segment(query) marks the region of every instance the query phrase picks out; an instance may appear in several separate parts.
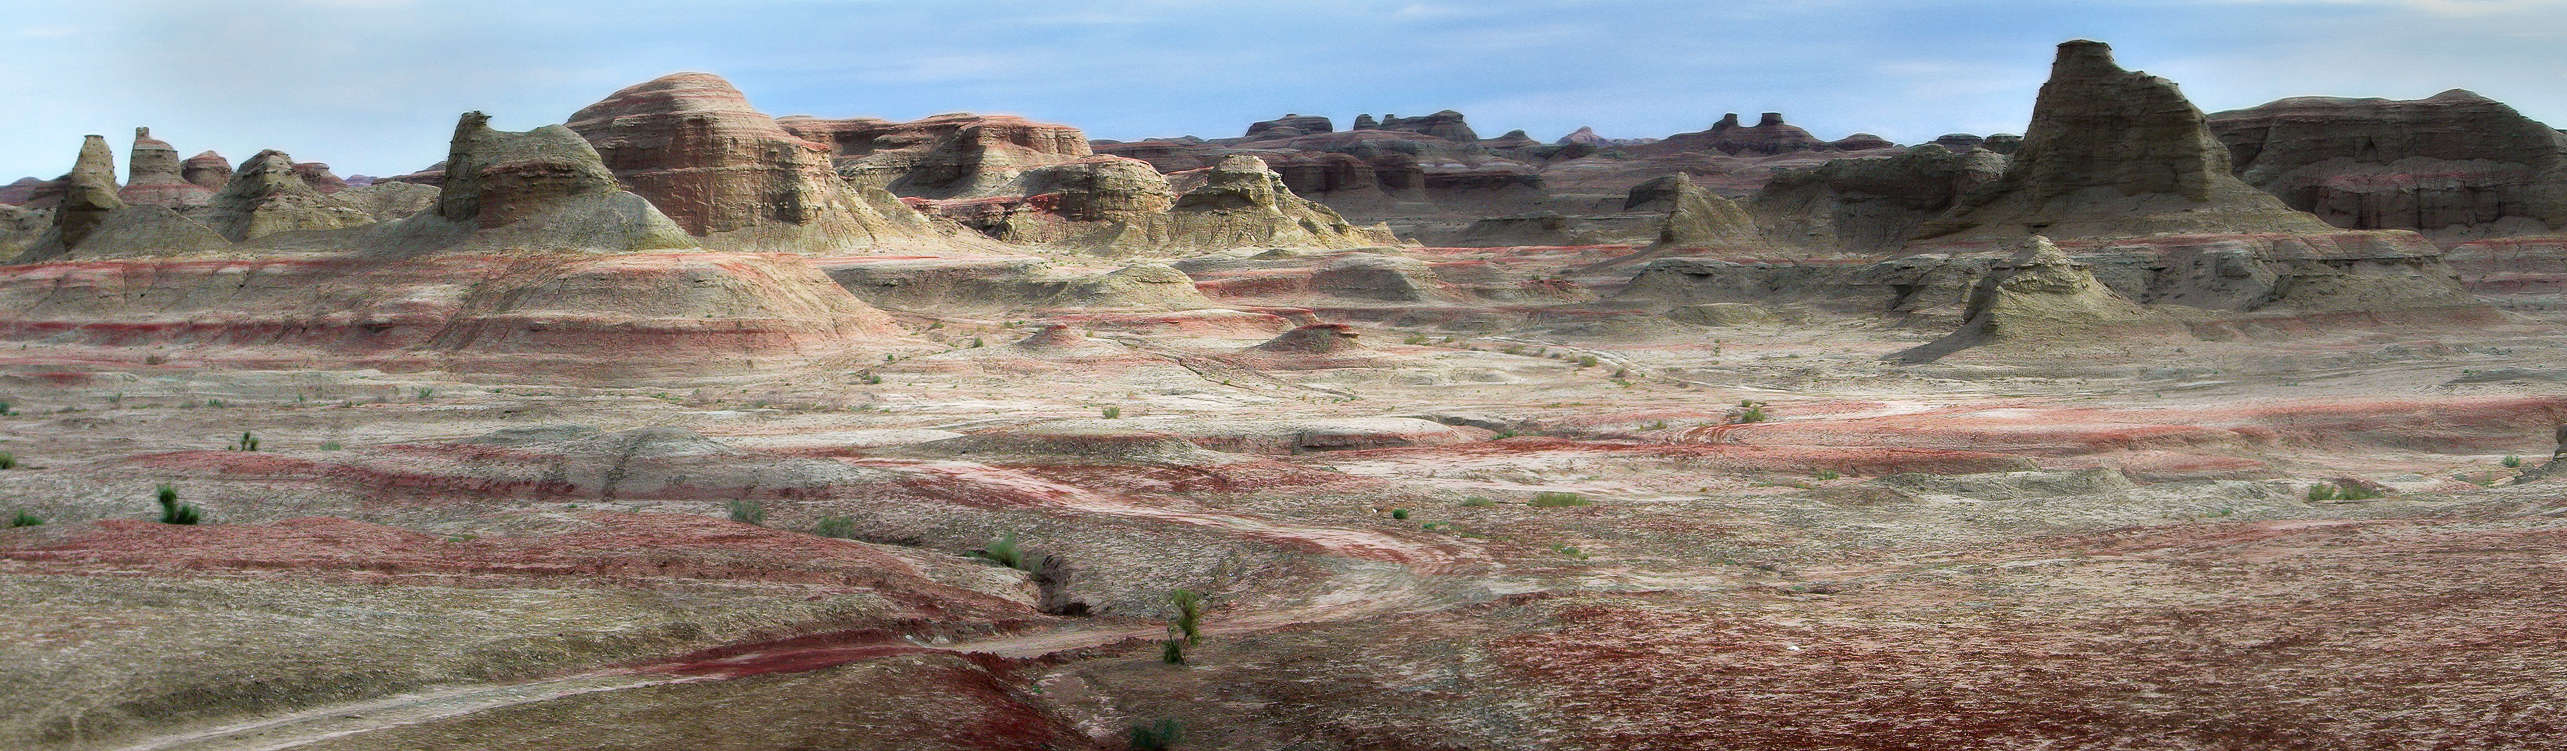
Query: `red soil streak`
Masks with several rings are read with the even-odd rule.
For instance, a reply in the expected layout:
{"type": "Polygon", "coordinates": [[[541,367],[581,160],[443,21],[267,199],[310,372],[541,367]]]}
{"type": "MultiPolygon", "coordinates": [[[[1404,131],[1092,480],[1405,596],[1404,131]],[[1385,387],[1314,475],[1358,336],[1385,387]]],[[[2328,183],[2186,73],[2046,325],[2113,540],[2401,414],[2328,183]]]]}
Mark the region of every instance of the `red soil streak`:
{"type": "Polygon", "coordinates": [[[907,561],[853,543],[691,515],[588,512],[579,516],[594,526],[552,535],[451,540],[394,527],[329,517],[295,518],[270,523],[185,526],[110,519],[57,544],[0,551],[0,559],[71,574],[138,572],[176,575],[212,571],[244,571],[345,578],[389,584],[491,587],[528,587],[527,579],[561,579],[592,585],[651,588],[681,582],[734,582],[811,587],[828,592],[867,591],[887,597],[925,618],[1039,620],[1025,605],[931,581],[907,561]]]}
{"type": "Polygon", "coordinates": [[[1911,472],[1951,474],[2021,470],[2027,468],[2024,458],[2007,454],[1943,449],[1915,449],[1894,447],[1703,444],[1667,444],[1521,437],[1477,444],[1416,448],[1410,447],[1333,452],[1331,458],[1356,459],[1398,459],[1410,457],[1537,457],[1562,454],[1607,454],[1625,458],[1682,461],[1709,469],[1733,471],[1801,472],[1826,467],[1850,474],[1877,475],[1911,472]]]}
{"type": "Polygon", "coordinates": [[[2036,408],[2017,409],[1951,408],[1902,415],[1841,420],[1789,420],[1740,426],[1704,436],[1760,445],[1893,446],[2059,457],[2114,451],[2175,450],[2210,447],[2233,449],[2268,446],[2335,446],[2357,443],[2432,451],[2495,450],[2518,446],[2528,437],[2545,436],[2554,425],[2567,420],[2567,397],[2539,396],[2400,400],[2396,399],[2321,400],[2229,408],[2142,409],[2036,408]]]}
{"type": "MultiPolygon", "coordinates": [[[[2124,555],[2038,576],[2044,581],[2162,594],[2132,602],[2076,596],[1960,608],[1958,601],[2041,597],[2045,587],[2020,586],[2022,596],[1933,580],[1872,582],[1838,598],[1769,604],[1676,603],[1667,595],[1569,604],[1550,609],[1551,631],[1499,637],[1489,644],[1502,668],[1545,688],[1579,747],[1783,749],[2118,748],[2219,749],[2532,748],[2567,731],[2550,707],[2567,677],[2567,622],[2549,609],[2567,590],[2555,557],[2567,544],[2567,530],[2483,530],[2462,522],[2212,524],[2096,538],[2091,549],[2124,555]]],[[[2073,537],[2026,541],[2009,552],[2048,555],[2088,547],[2073,537]]]]}

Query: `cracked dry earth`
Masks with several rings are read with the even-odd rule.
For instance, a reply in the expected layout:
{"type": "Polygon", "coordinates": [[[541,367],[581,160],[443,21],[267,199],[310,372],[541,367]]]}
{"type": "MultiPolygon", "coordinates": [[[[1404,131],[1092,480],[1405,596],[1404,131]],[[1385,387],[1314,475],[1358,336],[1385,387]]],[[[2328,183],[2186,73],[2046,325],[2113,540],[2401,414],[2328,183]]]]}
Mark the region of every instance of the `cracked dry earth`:
{"type": "Polygon", "coordinates": [[[325,362],[255,367],[225,360],[107,363],[32,344],[8,357],[0,501],[47,522],[0,532],[0,747],[60,749],[1120,749],[1132,724],[1174,719],[1194,749],[1994,748],[2269,749],[2556,747],[2567,726],[2567,502],[2554,482],[2517,482],[2507,454],[2541,464],[2567,411],[2558,313],[2529,310],[2460,331],[2382,326],[2247,341],[2133,345],[2115,353],[1893,366],[1879,358],[1935,336],[1863,317],[1608,334],[1359,324],[1360,351],[1242,353],[1274,332],[1203,329],[1097,332],[1068,355],[997,346],[1034,332],[1011,321],[906,316],[899,324],[921,344],[890,363],[781,365],[747,376],[633,381],[374,371],[325,362]],[[1159,660],[1173,588],[1208,594],[1204,639],[1179,667],[1159,660]],[[152,493],[163,482],[206,513],[204,525],[159,525],[152,493]],[[1000,566],[970,554],[1008,535],[1048,565],[1000,566]],[[2310,501],[2318,482],[2376,485],[2377,499],[2310,501]],[[1729,425],[1741,400],[1764,401],[1768,421],[1729,425]],[[1532,506],[1543,491],[1576,493],[1586,505],[1532,506]],[[734,504],[764,511],[757,525],[730,519],[734,504]],[[260,451],[225,450],[249,431],[260,451]]]}

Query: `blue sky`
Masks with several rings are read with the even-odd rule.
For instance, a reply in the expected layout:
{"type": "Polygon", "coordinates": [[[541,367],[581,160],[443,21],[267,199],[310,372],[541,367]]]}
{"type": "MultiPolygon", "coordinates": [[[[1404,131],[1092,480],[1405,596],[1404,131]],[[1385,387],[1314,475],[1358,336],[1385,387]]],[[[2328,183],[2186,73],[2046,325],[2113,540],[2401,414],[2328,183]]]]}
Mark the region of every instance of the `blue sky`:
{"type": "Polygon", "coordinates": [[[1007,112],[1081,127],[1094,137],[1237,136],[1249,122],[1290,112],[1331,115],[1342,127],[1358,113],[1462,111],[1484,136],[1520,128],[1545,141],[1585,124],[1608,136],[1656,136],[1704,128],[1723,113],[1774,111],[1828,139],[1865,131],[1912,144],[1948,132],[2020,132],[2056,42],[2085,37],[2112,42],[2123,65],[2176,79],[2199,106],[2216,111],[2301,94],[2418,98],[2456,87],[2474,89],[2555,126],[2567,122],[2567,0],[2099,0],[2092,2],[1513,0],[1108,0],[1086,3],[1063,0],[689,0],[8,0],[0,5],[0,97],[12,126],[0,145],[0,180],[67,171],[83,133],[107,134],[121,161],[133,125],[148,125],[187,155],[211,147],[236,160],[273,147],[350,174],[406,173],[441,158],[457,113],[480,108],[510,129],[553,123],[619,87],[682,69],[724,74],[767,113],[910,118],[951,111],[1007,112]]]}

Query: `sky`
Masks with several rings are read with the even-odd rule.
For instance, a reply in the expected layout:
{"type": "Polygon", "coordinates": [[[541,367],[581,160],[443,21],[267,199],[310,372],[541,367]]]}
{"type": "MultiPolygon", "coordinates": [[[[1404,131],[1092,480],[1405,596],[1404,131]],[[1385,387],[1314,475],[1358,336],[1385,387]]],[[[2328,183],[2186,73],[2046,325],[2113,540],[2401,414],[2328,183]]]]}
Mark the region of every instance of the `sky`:
{"type": "Polygon", "coordinates": [[[1092,138],[1237,137],[1250,122],[1292,113],[1328,115],[1343,129],[1356,115],[1460,110],[1485,138],[1517,128],[1547,142],[1583,125],[1614,138],[1703,130],[1723,114],[1773,111],[1827,139],[1864,131],[1909,144],[1947,133],[2021,132],[2057,42],[2085,37],[2111,43],[2122,66],[2173,78],[2205,112],[2244,107],[2299,94],[2420,98],[2453,88],[2473,89],[2554,126],[2567,123],[2567,0],[2094,0],[2083,2],[1880,0],[1098,0],[0,0],[0,98],[9,126],[0,138],[0,181],[67,172],[84,134],[106,134],[122,169],[132,127],[145,124],[185,155],[212,148],[236,161],[269,147],[347,174],[404,174],[443,158],[457,114],[480,109],[508,130],[555,123],[619,88],[677,70],[720,73],[765,113],[910,118],[955,111],[1009,113],[1082,127],[1092,138]]]}

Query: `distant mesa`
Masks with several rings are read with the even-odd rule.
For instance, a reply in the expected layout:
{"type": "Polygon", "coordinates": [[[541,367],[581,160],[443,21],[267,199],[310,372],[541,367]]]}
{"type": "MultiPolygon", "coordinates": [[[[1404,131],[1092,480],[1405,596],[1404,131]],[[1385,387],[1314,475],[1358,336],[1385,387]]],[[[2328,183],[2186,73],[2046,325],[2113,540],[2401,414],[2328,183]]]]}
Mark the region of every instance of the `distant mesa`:
{"type": "Polygon", "coordinates": [[[2336,226],[2359,229],[2410,229],[2443,235],[2538,234],[2567,231],[2567,135],[2522,115],[2504,104],[2457,88],[2423,100],[2298,97],[2208,116],[2210,127],[2230,151],[2235,174],[2249,184],[2277,196],[2292,208],[2310,212],[2336,226]]]}
{"type": "Polygon", "coordinates": [[[1329,118],[1322,116],[1306,116],[1295,114],[1288,114],[1281,118],[1251,124],[1244,135],[1249,138],[1287,138],[1296,136],[1334,132],[1334,126],[1329,118]]]}

